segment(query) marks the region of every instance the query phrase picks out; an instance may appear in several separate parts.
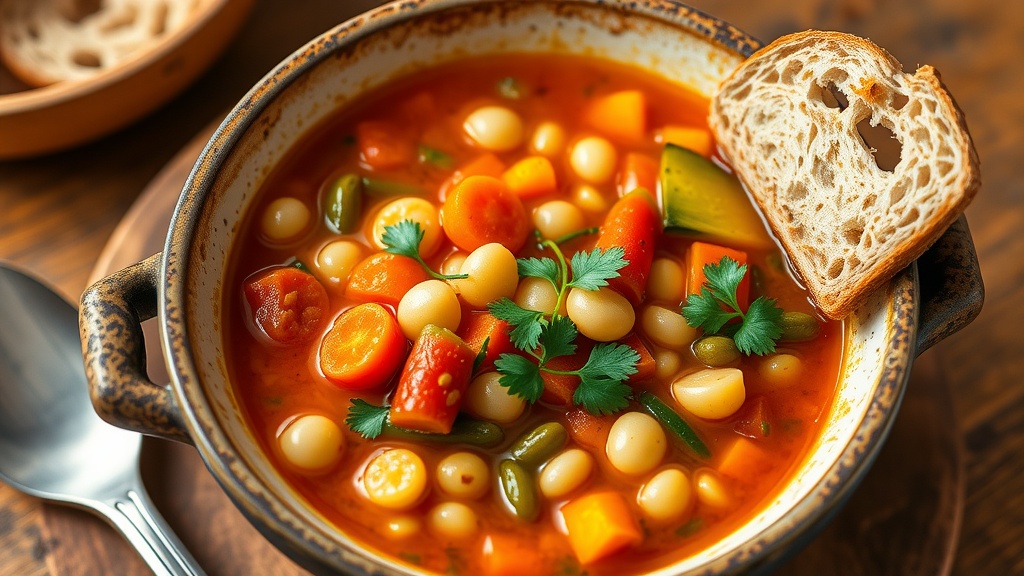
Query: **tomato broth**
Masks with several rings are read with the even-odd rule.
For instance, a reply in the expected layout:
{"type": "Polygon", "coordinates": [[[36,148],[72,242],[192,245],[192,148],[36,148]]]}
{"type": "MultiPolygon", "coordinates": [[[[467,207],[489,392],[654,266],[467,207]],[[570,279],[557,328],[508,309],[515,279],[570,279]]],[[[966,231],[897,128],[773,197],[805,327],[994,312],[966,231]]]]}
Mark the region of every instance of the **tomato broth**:
{"type": "MultiPolygon", "coordinates": [[[[666,219],[665,148],[674,145],[695,150],[693,161],[724,172],[706,125],[707,101],[689,90],[638,70],[591,57],[522,54],[472,58],[415,72],[368,93],[311,132],[276,166],[261,190],[235,247],[224,309],[230,378],[257,438],[281,475],[328,521],[365,548],[420,570],[450,574],[631,574],[659,569],[704,549],[760,512],[809,450],[832,401],[842,355],[842,323],[824,320],[790,273],[775,242],[734,242],[724,235],[658,229],[666,219]],[[610,415],[592,414],[571,397],[580,379],[545,373],[544,397],[532,403],[514,400],[486,409],[464,384],[445,398],[458,417],[484,421],[494,408],[504,439],[485,447],[387,434],[368,440],[345,424],[355,398],[383,410],[393,403],[419,340],[427,347],[463,355],[462,368],[475,386],[480,373],[496,371],[491,357],[474,370],[466,367],[465,350],[478,354],[481,341],[466,337],[467,326],[489,313],[486,305],[468,303],[469,287],[455,300],[460,320],[449,331],[408,328],[420,320],[402,318],[403,297],[428,278],[424,265],[436,271],[467,270],[456,262],[473,252],[459,236],[476,230],[473,218],[494,207],[449,209],[452,194],[465,194],[471,173],[475,184],[512,189],[526,220],[508,207],[502,225],[528,231],[485,230],[477,241],[497,243],[519,258],[559,259],[538,229],[568,237],[557,244],[565,259],[602,247],[610,212],[637,187],[647,189],[656,205],[658,228],[628,231],[622,275],[641,279],[639,298],[613,279],[611,299],[632,306],[633,328],[603,345],[628,345],[641,357],[624,407],[610,415]],[[810,334],[777,341],[773,353],[732,355],[730,344],[706,357],[695,352],[702,330],[657,331],[680,324],[681,304],[701,287],[686,285],[699,243],[739,252],[748,266],[744,281],[749,303],[759,296],[773,298],[780,309],[814,319],[810,334]],[[697,415],[673,383],[706,369],[713,379],[741,373],[739,406],[697,415]],[[605,437],[625,413],[632,415],[664,453],[652,463],[633,461],[605,437]],[[385,256],[379,240],[381,223],[393,225],[406,219],[421,224],[423,265],[405,256],[385,256]],[[711,456],[703,457],[639,400],[653,395],[694,430],[711,456]],[[517,443],[532,431],[552,423],[562,428],[541,460],[517,456],[517,443]],[[354,270],[373,258],[404,261],[396,271],[356,280],[354,270]],[[413,455],[383,465],[384,492],[366,478],[379,472],[379,455],[401,448],[413,455]],[[439,466],[456,453],[450,469],[464,485],[446,489],[439,466]],[[429,208],[410,203],[389,220],[380,214],[394,201],[420,198],[429,208]],[[601,511],[590,520],[575,520],[573,502],[601,511]],[[390,344],[388,350],[368,349],[363,337],[390,344]],[[338,340],[345,351],[325,350],[329,336],[338,340]],[[356,190],[337,193],[340,178],[356,190]],[[573,530],[595,530],[596,537],[569,534],[573,530]],[[600,145],[578,150],[587,137],[600,145]],[[329,335],[343,317],[353,321],[329,335]]],[[[550,360],[552,369],[577,370],[599,338],[579,337],[577,354],[550,360]]],[[[536,364],[539,358],[507,344],[501,350],[536,364]]],[[[524,307],[529,298],[505,289],[498,292],[524,307]]],[[[429,421],[422,430],[435,434],[452,423],[429,421]]],[[[429,309],[424,315],[449,321],[454,313],[429,309]]],[[[416,423],[392,405],[388,417],[416,423]]],[[[529,278],[513,277],[512,289],[521,290],[529,278]]],[[[618,330],[617,321],[588,331],[618,330]]],[[[650,452],[642,443],[624,452],[650,452]]],[[[432,281],[457,287],[462,280],[432,281]]]]}

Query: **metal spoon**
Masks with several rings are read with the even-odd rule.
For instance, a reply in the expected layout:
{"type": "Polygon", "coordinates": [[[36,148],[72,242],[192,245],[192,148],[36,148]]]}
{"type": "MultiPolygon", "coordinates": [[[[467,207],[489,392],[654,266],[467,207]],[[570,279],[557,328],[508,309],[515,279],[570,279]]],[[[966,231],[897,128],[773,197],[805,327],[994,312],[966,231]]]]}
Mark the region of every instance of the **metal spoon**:
{"type": "Polygon", "coordinates": [[[31,495],[94,511],[104,517],[125,536],[156,575],[192,576],[205,574],[159,514],[145,490],[138,470],[142,435],[108,425],[95,412],[90,401],[82,360],[76,308],[33,278],[0,264],[0,479],[31,495]]]}

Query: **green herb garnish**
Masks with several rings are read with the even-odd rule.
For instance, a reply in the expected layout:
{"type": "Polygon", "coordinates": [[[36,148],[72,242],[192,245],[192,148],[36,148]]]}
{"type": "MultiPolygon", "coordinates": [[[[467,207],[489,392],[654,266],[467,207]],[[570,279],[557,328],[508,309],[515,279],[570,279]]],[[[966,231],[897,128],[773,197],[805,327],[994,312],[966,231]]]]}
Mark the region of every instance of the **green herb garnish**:
{"type": "Polygon", "coordinates": [[[577,348],[575,341],[579,332],[571,319],[558,313],[569,289],[596,290],[608,284],[608,280],[619,276],[619,270],[628,265],[621,247],[576,253],[568,265],[557,243],[549,240],[542,244],[554,252],[555,258],[530,258],[517,260],[520,276],[541,278],[550,282],[557,292],[556,308],[549,313],[523,309],[506,297],[487,305],[492,314],[510,325],[509,337],[514,346],[527,355],[502,354],[494,364],[502,376],[498,382],[514,394],[532,403],[538,401],[545,389],[541,373],[578,376],[581,381],[573,396],[573,402],[595,415],[611,414],[627,407],[632,389],[623,382],[637,371],[638,353],[630,347],[619,343],[601,343],[593,348],[586,363],[577,370],[557,370],[547,366],[553,358],[575,354],[577,348]]]}
{"type": "Polygon", "coordinates": [[[345,423],[350,429],[368,439],[374,439],[382,433],[384,426],[388,422],[389,406],[375,406],[361,399],[356,398],[352,400],[345,423]]]}
{"type": "Polygon", "coordinates": [[[463,279],[468,277],[468,274],[442,274],[432,269],[419,254],[419,246],[424,236],[424,232],[418,223],[412,220],[402,220],[396,224],[385,226],[381,239],[386,252],[411,258],[415,260],[434,278],[441,280],[463,279]]]}
{"type": "Polygon", "coordinates": [[[704,266],[704,273],[707,279],[699,294],[691,294],[682,308],[682,314],[691,327],[703,329],[705,335],[724,333],[732,337],[738,350],[746,354],[766,355],[775,351],[775,343],[783,333],[781,324],[783,312],[776,304],[775,300],[761,296],[754,300],[745,312],[739,307],[736,291],[747,270],[747,265],[740,265],[730,257],[724,255],[718,263],[709,263],[704,266]],[[738,324],[732,321],[741,320],[738,324]]]}

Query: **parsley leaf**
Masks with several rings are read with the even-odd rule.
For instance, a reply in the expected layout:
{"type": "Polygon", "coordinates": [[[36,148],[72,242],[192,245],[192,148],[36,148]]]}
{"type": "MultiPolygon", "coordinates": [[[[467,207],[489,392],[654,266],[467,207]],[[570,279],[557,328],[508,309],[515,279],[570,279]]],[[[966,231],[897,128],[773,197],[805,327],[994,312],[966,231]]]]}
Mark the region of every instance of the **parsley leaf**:
{"type": "Polygon", "coordinates": [[[419,224],[413,220],[407,219],[392,225],[385,226],[381,238],[385,251],[392,254],[409,257],[417,261],[433,278],[441,280],[463,279],[468,277],[468,274],[441,274],[432,269],[423,259],[419,253],[419,246],[423,239],[424,233],[419,224]]]}
{"type": "Polygon", "coordinates": [[[622,381],[637,372],[636,364],[640,359],[639,353],[628,345],[617,343],[603,343],[594,347],[586,364],[578,371],[580,376],[584,381],[606,379],[622,381]]]}
{"type": "Polygon", "coordinates": [[[519,275],[523,277],[534,277],[548,280],[557,291],[558,285],[558,270],[556,262],[550,258],[521,258],[517,260],[518,270],[519,275]]]}
{"type": "Polygon", "coordinates": [[[481,344],[480,350],[474,359],[471,374],[476,375],[480,367],[486,359],[487,355],[487,352],[490,340],[490,336],[486,336],[481,344]]]}
{"type": "Polygon", "coordinates": [[[376,406],[358,398],[352,399],[345,423],[352,430],[360,434],[366,439],[373,439],[380,435],[388,418],[389,410],[388,406],[376,406]]]}
{"type": "Polygon", "coordinates": [[[781,324],[783,312],[773,300],[762,296],[757,298],[744,313],[738,303],[736,292],[747,271],[747,265],[740,265],[730,257],[724,255],[718,263],[709,263],[704,266],[706,281],[699,294],[690,294],[681,310],[688,324],[692,327],[702,329],[705,334],[724,333],[733,336],[738,350],[746,354],[764,355],[775,351],[775,343],[783,333],[781,324]],[[740,324],[729,324],[733,319],[740,319],[740,324]]]}
{"type": "Polygon", "coordinates": [[[573,394],[573,402],[584,407],[590,413],[598,416],[612,414],[628,407],[632,388],[621,381],[604,378],[587,381],[582,381],[573,394]]]}
{"type": "Polygon", "coordinates": [[[616,246],[604,251],[597,247],[590,252],[579,252],[573,255],[570,264],[572,271],[573,277],[568,287],[575,287],[587,290],[596,290],[608,284],[607,280],[620,276],[619,270],[629,264],[624,258],[624,248],[616,246]]]}
{"type": "Polygon", "coordinates": [[[574,354],[577,347],[574,341],[578,334],[576,326],[567,316],[554,315],[546,328],[542,330],[543,351],[541,361],[545,363],[555,357],[574,354]]]}
{"type": "Polygon", "coordinates": [[[503,297],[499,300],[489,303],[488,308],[493,316],[508,323],[511,328],[509,335],[514,346],[521,350],[531,352],[538,347],[543,328],[549,323],[544,317],[543,313],[525,309],[520,307],[507,297],[503,297]]]}
{"type": "Polygon", "coordinates": [[[495,366],[502,375],[499,380],[500,385],[508,389],[509,393],[523,398],[530,403],[536,402],[543,393],[544,385],[539,366],[526,357],[515,354],[503,353],[495,362],[495,366]]]}

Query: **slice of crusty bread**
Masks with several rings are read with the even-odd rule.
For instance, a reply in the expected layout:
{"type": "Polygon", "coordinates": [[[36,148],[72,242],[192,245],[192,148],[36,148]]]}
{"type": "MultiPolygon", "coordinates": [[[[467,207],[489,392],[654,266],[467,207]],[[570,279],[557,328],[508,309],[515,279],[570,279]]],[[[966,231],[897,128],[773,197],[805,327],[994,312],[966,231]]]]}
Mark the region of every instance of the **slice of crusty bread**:
{"type": "Polygon", "coordinates": [[[962,212],[980,187],[978,159],[962,114],[932,67],[924,66],[909,75],[891,55],[868,40],[837,32],[807,31],[782,37],[754,54],[722,83],[712,100],[709,123],[724,154],[757,203],[822,312],[832,318],[844,318],[867,296],[924,252],[962,212]],[[863,123],[887,128],[900,144],[899,161],[894,166],[876,158],[857,129],[863,123]]]}
{"type": "Polygon", "coordinates": [[[13,73],[30,85],[41,86],[56,82],[89,77],[131,58],[176,30],[184,26],[197,6],[210,0],[0,0],[0,58],[13,73]]]}

